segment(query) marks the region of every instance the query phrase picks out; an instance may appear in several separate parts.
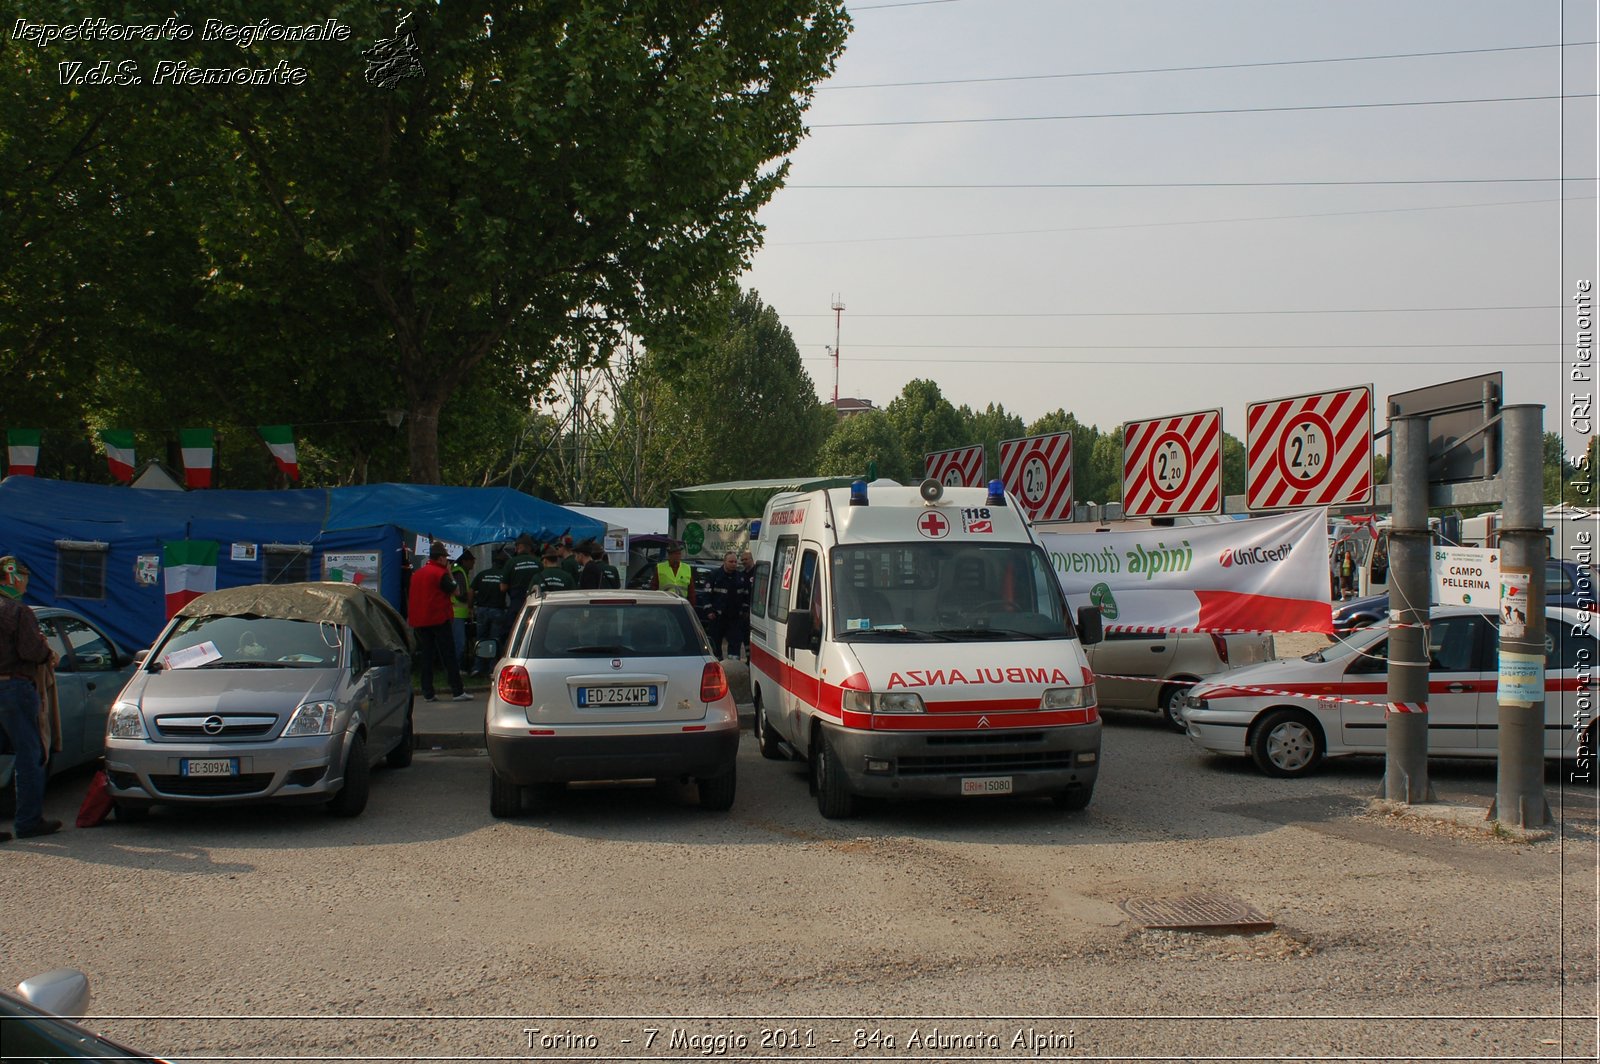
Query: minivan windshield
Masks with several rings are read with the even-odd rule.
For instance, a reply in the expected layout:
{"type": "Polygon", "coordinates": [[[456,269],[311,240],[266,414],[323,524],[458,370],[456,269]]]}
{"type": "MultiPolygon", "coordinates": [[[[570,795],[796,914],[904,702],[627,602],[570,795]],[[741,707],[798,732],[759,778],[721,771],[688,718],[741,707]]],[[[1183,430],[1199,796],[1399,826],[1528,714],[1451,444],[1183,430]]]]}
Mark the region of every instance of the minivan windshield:
{"type": "Polygon", "coordinates": [[[326,668],[338,666],[344,638],[342,626],[325,622],[259,617],[221,616],[183,617],[151,655],[152,667],[167,669],[282,668],[326,668]]]}
{"type": "Polygon", "coordinates": [[[831,556],[832,614],[836,638],[846,641],[1042,639],[1071,639],[1076,635],[1058,581],[1043,551],[1031,543],[962,543],[913,542],[877,543],[834,547],[831,556]]]}

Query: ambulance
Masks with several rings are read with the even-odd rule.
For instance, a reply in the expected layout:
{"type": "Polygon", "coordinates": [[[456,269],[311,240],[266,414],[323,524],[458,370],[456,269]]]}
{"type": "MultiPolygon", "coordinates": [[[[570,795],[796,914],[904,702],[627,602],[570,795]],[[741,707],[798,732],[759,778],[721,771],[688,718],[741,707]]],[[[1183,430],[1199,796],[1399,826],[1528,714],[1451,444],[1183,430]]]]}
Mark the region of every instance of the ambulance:
{"type": "Polygon", "coordinates": [[[1100,640],[1100,612],[1086,606],[1074,624],[1052,566],[1025,516],[997,480],[985,488],[948,487],[929,479],[916,488],[883,482],[773,496],[758,527],[750,619],[750,661],[758,747],[766,758],[802,757],[809,763],[810,784],[823,818],[852,817],[865,799],[911,797],[981,798],[999,795],[1048,796],[1064,809],[1081,810],[1090,803],[1100,758],[1101,727],[1093,679],[1081,647],[1100,640]]]}

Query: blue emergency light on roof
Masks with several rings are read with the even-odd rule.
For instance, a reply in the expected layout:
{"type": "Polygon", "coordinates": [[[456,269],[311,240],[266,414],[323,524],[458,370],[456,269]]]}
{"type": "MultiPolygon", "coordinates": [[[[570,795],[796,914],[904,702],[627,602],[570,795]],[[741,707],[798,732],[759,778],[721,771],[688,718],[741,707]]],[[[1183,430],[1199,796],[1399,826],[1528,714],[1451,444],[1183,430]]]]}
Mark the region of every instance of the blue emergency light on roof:
{"type": "Polygon", "coordinates": [[[988,495],[987,504],[991,506],[1001,506],[1005,505],[1004,485],[1002,480],[996,479],[988,482],[988,495]]]}
{"type": "Polygon", "coordinates": [[[749,539],[753,542],[758,540],[762,525],[762,521],[758,519],[750,521],[749,528],[749,539]]]}
{"type": "Polygon", "coordinates": [[[867,484],[865,480],[857,480],[851,483],[849,505],[853,506],[860,505],[868,505],[867,484]]]}

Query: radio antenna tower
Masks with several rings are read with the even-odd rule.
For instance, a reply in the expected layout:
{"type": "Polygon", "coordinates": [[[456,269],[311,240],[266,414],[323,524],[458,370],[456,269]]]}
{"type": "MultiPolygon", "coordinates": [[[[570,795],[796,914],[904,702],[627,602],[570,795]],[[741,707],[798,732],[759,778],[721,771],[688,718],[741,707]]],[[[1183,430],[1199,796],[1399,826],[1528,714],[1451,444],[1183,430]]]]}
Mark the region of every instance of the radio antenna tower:
{"type": "Polygon", "coordinates": [[[835,374],[833,393],[833,406],[837,412],[839,397],[839,363],[840,351],[839,342],[842,313],[846,308],[842,302],[839,294],[835,293],[832,299],[831,308],[836,314],[836,334],[832,352],[835,374]]]}

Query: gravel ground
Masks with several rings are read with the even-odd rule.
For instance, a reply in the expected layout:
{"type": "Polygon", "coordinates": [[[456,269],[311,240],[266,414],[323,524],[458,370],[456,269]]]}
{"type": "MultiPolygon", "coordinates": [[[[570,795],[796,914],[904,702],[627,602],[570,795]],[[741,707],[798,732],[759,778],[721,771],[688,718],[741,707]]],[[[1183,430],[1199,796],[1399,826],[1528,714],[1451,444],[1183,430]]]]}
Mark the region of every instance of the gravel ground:
{"type": "MultiPolygon", "coordinates": [[[[0,896],[6,899],[0,979],[11,982],[62,964],[86,970],[94,981],[93,1026],[139,1047],[180,1057],[759,1058],[1276,1057],[1411,1060],[1593,1058],[1596,1046],[1596,791],[1548,785],[1561,827],[1549,841],[1529,843],[1373,813],[1382,760],[1348,759],[1307,780],[1267,780],[1245,762],[1206,757],[1148,714],[1108,712],[1101,783],[1087,812],[1066,815],[1043,803],[1002,800],[893,804],[857,821],[824,822],[809,801],[800,764],[763,761],[745,741],[738,802],[727,815],[700,812],[689,787],[581,787],[520,821],[496,821],[487,814],[487,761],[476,754],[419,754],[412,769],[379,772],[368,812],[351,822],[284,808],[175,814],[7,845],[0,852],[0,896]],[[1196,894],[1222,895],[1258,909],[1274,926],[1255,933],[1148,931],[1129,918],[1124,903],[1196,894]]],[[[1484,808],[1495,787],[1492,765],[1435,762],[1441,800],[1484,808]]],[[[51,815],[71,816],[87,782],[80,774],[52,784],[51,815]]]]}

